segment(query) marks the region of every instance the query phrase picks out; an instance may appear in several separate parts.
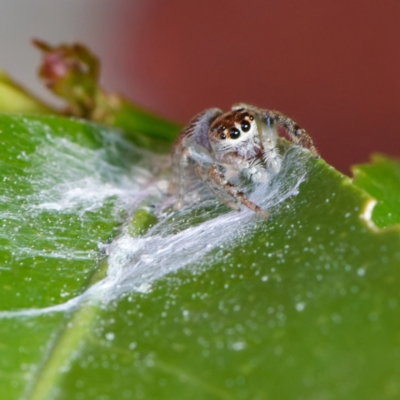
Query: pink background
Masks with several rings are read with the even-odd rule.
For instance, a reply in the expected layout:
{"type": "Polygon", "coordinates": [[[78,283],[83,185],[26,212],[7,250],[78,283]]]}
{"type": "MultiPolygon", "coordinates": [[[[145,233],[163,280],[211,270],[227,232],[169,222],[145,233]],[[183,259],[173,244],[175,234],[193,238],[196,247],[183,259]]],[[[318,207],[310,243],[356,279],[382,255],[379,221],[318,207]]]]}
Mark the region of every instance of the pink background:
{"type": "Polygon", "coordinates": [[[220,0],[189,1],[185,0],[153,0],[143,2],[139,12],[136,4],[127,2],[121,7],[110,27],[113,31],[114,43],[110,43],[109,56],[114,62],[112,67],[108,65],[107,80],[124,77],[124,91],[132,99],[171,118],[184,122],[203,109],[216,106],[227,109],[232,103],[240,101],[284,112],[309,131],[323,157],[337,168],[348,174],[350,164],[368,161],[370,152],[378,151],[399,157],[400,110],[400,2],[395,0],[364,1],[345,1],[307,0],[303,1],[271,0],[262,1],[220,0]]]}
{"type": "Polygon", "coordinates": [[[138,103],[183,123],[203,109],[216,106],[226,109],[233,103],[243,101],[284,112],[309,131],[324,159],[347,174],[352,163],[367,162],[373,150],[400,157],[400,123],[400,0],[122,0],[76,0],[54,1],[30,0],[0,0],[0,67],[10,72],[12,76],[48,101],[55,102],[44,90],[35,76],[40,54],[29,44],[32,37],[38,37],[53,43],[80,41],[88,45],[102,59],[102,82],[107,89],[122,92],[138,103]]]}

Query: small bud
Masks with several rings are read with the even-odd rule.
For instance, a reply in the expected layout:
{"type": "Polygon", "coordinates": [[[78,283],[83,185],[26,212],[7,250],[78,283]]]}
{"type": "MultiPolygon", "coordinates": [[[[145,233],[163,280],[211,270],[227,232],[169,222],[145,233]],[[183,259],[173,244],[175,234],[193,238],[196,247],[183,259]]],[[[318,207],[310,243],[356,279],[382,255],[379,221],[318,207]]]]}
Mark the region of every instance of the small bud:
{"type": "Polygon", "coordinates": [[[33,44],[43,52],[42,61],[39,70],[39,76],[50,90],[56,95],[65,99],[68,103],[71,109],[71,113],[77,116],[86,117],[90,116],[95,107],[97,92],[98,94],[99,60],[87,48],[80,44],[52,46],[40,40],[33,40],[33,44]]]}

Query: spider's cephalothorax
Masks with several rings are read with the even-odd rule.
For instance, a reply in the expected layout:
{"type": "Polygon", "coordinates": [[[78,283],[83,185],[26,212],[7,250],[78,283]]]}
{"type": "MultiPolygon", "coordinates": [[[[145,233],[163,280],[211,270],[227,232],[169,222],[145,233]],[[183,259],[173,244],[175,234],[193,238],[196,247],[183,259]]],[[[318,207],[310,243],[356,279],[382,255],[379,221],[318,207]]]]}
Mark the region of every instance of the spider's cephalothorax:
{"type": "Polygon", "coordinates": [[[258,148],[260,148],[261,143],[258,139],[258,132],[254,116],[244,109],[241,109],[225,113],[220,116],[210,125],[209,138],[211,146],[215,154],[225,154],[223,153],[234,151],[243,156],[254,157],[253,150],[255,144],[253,140],[257,139],[258,148]]]}
{"type": "Polygon", "coordinates": [[[268,174],[278,172],[281,165],[281,156],[278,151],[279,138],[277,126],[282,126],[294,143],[306,148],[317,158],[320,158],[310,136],[291,119],[277,111],[264,110],[244,104],[239,104],[232,107],[231,111],[224,113],[218,109],[209,109],[199,114],[181,131],[176,140],[172,154],[173,158],[174,178],[171,186],[177,193],[178,199],[176,205],[177,209],[182,206],[185,193],[187,172],[189,167],[193,166],[195,173],[216,196],[232,208],[238,210],[241,204],[250,209],[266,217],[268,213],[255,204],[241,191],[234,185],[233,179],[242,173],[253,181],[263,181],[268,174]]]}

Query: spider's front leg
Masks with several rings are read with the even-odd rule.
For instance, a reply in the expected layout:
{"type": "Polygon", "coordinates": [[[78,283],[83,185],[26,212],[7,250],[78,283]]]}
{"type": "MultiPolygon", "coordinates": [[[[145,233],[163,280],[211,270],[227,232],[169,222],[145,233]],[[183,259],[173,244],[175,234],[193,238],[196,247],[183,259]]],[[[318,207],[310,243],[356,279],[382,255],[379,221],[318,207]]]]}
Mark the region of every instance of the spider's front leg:
{"type": "Polygon", "coordinates": [[[224,174],[224,167],[217,164],[212,164],[208,169],[200,168],[200,166],[196,167],[196,172],[203,181],[214,193],[220,200],[235,210],[239,210],[238,202],[244,206],[261,215],[265,218],[269,218],[269,214],[254,203],[241,191],[227,179],[224,174]]]}
{"type": "Polygon", "coordinates": [[[309,150],[316,159],[321,158],[310,136],[305,129],[301,128],[297,123],[287,116],[277,111],[269,110],[260,110],[259,112],[262,118],[267,125],[272,126],[276,124],[281,125],[286,131],[293,142],[309,150]]]}
{"type": "Polygon", "coordinates": [[[260,130],[260,134],[262,143],[264,148],[263,155],[263,159],[268,171],[272,171],[276,173],[280,172],[282,161],[282,156],[279,152],[278,145],[278,133],[275,124],[272,123],[270,119],[263,121],[263,125],[260,130]]]}
{"type": "Polygon", "coordinates": [[[202,165],[198,164],[195,168],[195,171],[198,177],[205,185],[215,196],[217,198],[224,203],[234,210],[238,212],[240,208],[237,202],[235,202],[233,198],[225,191],[215,184],[208,173],[211,164],[206,165],[202,165]]]}

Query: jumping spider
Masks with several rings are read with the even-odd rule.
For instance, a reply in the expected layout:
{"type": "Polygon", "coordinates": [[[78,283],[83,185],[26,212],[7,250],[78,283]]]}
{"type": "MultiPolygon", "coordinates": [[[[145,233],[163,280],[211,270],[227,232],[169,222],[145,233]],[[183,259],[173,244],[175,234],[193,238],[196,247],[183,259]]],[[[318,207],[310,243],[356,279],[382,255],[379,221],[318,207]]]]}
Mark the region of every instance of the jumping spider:
{"type": "Polygon", "coordinates": [[[173,180],[170,188],[176,192],[178,200],[174,206],[178,209],[182,207],[185,192],[188,173],[193,170],[199,179],[213,192],[215,196],[235,210],[239,210],[240,204],[266,217],[270,215],[254,203],[233,183],[238,176],[242,174],[254,182],[261,182],[266,180],[268,175],[279,172],[281,165],[281,156],[278,151],[279,138],[277,126],[283,127],[293,142],[309,150],[316,159],[320,157],[310,136],[291,119],[278,111],[264,110],[245,104],[235,104],[230,111],[223,113],[220,109],[214,108],[206,110],[194,117],[190,123],[181,131],[176,140],[172,151],[173,165],[173,180]]]}

